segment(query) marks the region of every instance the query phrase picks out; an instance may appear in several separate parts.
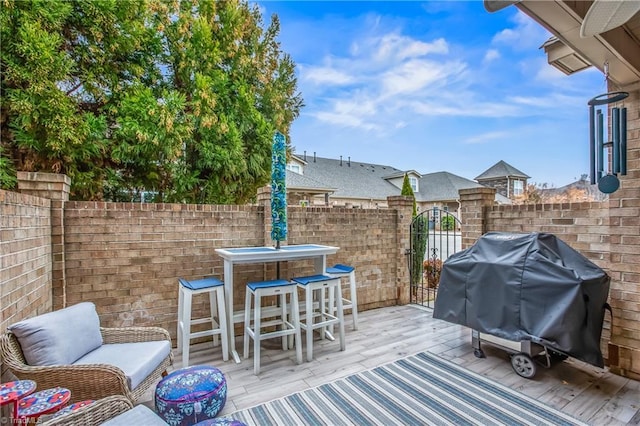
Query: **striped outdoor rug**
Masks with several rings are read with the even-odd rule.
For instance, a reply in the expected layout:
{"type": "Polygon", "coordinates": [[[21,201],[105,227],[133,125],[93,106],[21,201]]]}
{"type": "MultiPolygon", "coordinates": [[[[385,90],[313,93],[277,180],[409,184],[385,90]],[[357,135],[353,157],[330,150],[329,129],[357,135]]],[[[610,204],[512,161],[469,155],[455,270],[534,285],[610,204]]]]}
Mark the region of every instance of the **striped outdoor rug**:
{"type": "Polygon", "coordinates": [[[228,418],[239,420],[249,425],[333,425],[500,425],[583,425],[583,423],[533,399],[433,355],[425,352],[326,384],[230,414],[228,418]]]}

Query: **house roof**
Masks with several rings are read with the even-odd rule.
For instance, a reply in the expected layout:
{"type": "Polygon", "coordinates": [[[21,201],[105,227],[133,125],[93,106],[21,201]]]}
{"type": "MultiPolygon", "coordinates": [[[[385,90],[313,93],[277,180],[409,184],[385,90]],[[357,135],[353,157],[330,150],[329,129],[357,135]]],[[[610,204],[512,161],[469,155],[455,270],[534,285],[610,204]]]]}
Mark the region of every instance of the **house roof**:
{"type": "MultiPolygon", "coordinates": [[[[418,191],[415,195],[418,202],[432,202],[453,201],[459,198],[458,190],[484,186],[476,182],[448,172],[437,172],[422,175],[414,170],[404,171],[391,166],[344,160],[330,159],[316,156],[304,165],[304,176],[287,170],[287,188],[291,191],[298,190],[313,193],[321,193],[332,192],[332,197],[340,198],[386,200],[387,196],[400,195],[402,189],[388,182],[388,179],[403,177],[405,173],[413,172],[420,176],[418,180],[418,191]]],[[[497,194],[495,199],[500,203],[509,203],[508,199],[497,194]]]]}
{"type": "MultiPolygon", "coordinates": [[[[390,166],[357,162],[349,160],[340,160],[316,157],[305,163],[303,177],[319,183],[323,188],[333,188],[333,197],[368,199],[385,199],[390,195],[400,195],[400,190],[385,179],[389,175],[397,173],[405,173],[400,170],[390,166]]],[[[287,175],[295,175],[292,171],[287,175]]],[[[293,190],[296,186],[288,186],[293,190]]]]}
{"type": "Polygon", "coordinates": [[[302,191],[309,193],[334,193],[338,188],[328,186],[324,183],[316,180],[304,175],[294,172],[288,170],[286,174],[286,188],[293,191],[295,190],[302,191]]]}
{"type": "Polygon", "coordinates": [[[473,181],[445,171],[424,174],[419,181],[419,191],[416,195],[416,200],[426,202],[448,200],[457,200],[459,197],[459,190],[480,187],[484,186],[473,181]]]}
{"type": "Polygon", "coordinates": [[[495,164],[484,172],[475,178],[476,181],[508,177],[514,177],[526,179],[531,177],[507,163],[501,160],[495,164]]]}

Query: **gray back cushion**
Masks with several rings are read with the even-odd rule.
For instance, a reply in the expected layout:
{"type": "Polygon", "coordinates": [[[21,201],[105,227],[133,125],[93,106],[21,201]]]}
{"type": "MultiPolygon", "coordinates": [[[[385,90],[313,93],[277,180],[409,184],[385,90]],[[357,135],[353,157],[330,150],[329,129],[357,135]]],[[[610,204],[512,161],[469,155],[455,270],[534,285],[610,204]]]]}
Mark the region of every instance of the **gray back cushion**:
{"type": "Polygon", "coordinates": [[[56,311],[24,320],[9,326],[8,329],[17,337],[28,365],[38,366],[71,364],[89,352],[101,346],[103,342],[100,330],[99,318],[94,304],[90,302],[84,302],[56,311]]]}

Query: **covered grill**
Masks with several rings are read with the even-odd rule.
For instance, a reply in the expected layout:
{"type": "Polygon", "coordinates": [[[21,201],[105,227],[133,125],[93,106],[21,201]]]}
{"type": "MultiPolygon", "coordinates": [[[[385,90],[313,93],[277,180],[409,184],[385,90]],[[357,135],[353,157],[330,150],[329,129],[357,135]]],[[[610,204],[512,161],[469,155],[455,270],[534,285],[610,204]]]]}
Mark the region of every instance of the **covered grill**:
{"type": "Polygon", "coordinates": [[[610,279],[604,271],[554,235],[545,233],[506,233],[492,232],[484,235],[471,247],[449,257],[443,266],[433,317],[466,326],[478,331],[510,341],[533,343],[599,367],[604,366],[600,343],[610,279]]]}

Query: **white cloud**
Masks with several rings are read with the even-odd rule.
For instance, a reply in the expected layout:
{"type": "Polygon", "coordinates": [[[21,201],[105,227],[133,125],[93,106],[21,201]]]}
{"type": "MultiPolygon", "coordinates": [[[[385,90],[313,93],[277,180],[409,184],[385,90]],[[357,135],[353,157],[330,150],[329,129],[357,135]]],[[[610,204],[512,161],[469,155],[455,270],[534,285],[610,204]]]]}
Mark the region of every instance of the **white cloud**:
{"type": "Polygon", "coordinates": [[[447,80],[450,76],[454,76],[463,72],[466,64],[453,62],[451,63],[442,63],[433,61],[421,60],[414,60],[402,64],[399,66],[389,70],[381,75],[383,91],[383,97],[387,97],[404,94],[415,94],[425,88],[430,86],[441,87],[447,84],[447,80]]]}
{"type": "Polygon", "coordinates": [[[511,105],[503,103],[494,103],[461,98],[459,101],[445,101],[438,99],[423,101],[415,101],[410,104],[413,112],[428,116],[444,116],[451,117],[455,116],[464,117],[496,118],[511,117],[526,115],[518,106],[511,105]]]}
{"type": "Polygon", "coordinates": [[[512,96],[507,98],[507,101],[517,104],[538,109],[556,109],[560,110],[565,107],[572,107],[574,108],[578,105],[586,105],[586,100],[581,96],[572,96],[553,92],[543,96],[512,96]]]}
{"type": "Polygon", "coordinates": [[[368,122],[353,114],[345,114],[323,111],[312,114],[310,114],[319,120],[330,124],[348,127],[358,128],[367,131],[381,130],[378,125],[368,122]]]}
{"type": "Polygon", "coordinates": [[[430,43],[428,43],[396,34],[388,34],[373,42],[377,45],[374,57],[377,61],[382,62],[390,60],[402,61],[402,60],[422,57],[432,53],[443,54],[448,53],[448,46],[445,40],[441,38],[437,39],[430,43]]]}
{"type": "Polygon", "coordinates": [[[486,64],[498,59],[501,57],[500,52],[496,49],[490,49],[488,50],[487,50],[483,58],[483,63],[486,64]]]}
{"type": "Polygon", "coordinates": [[[506,28],[494,35],[491,43],[507,45],[516,50],[528,50],[538,48],[551,34],[522,12],[518,11],[513,20],[515,26],[511,28],[506,28]]]}
{"type": "Polygon", "coordinates": [[[352,76],[347,73],[335,69],[330,67],[322,66],[316,67],[311,66],[307,67],[301,68],[301,75],[302,79],[306,80],[318,85],[328,85],[339,86],[348,84],[354,81],[352,76]]]}
{"type": "Polygon", "coordinates": [[[502,139],[513,137],[513,135],[506,131],[493,131],[474,136],[463,140],[463,143],[470,144],[476,144],[485,143],[493,140],[502,139]]]}

